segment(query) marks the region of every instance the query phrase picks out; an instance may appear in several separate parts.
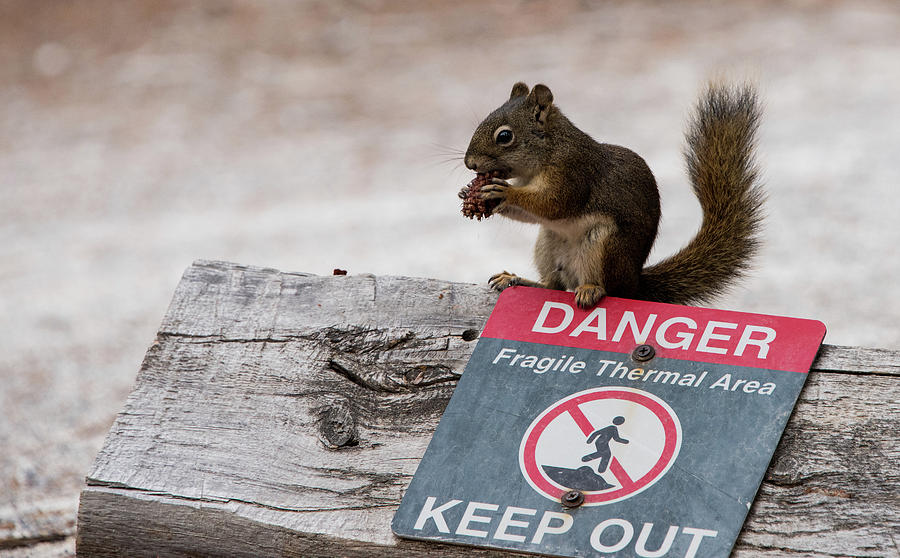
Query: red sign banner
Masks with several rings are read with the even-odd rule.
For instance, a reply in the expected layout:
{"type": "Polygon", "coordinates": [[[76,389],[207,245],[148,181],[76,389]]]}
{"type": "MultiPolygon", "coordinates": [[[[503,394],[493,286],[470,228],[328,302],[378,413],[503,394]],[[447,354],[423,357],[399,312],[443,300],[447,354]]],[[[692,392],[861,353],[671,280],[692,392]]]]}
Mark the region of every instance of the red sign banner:
{"type": "Polygon", "coordinates": [[[807,373],[815,355],[807,349],[811,346],[817,346],[826,331],[823,323],[813,320],[655,303],[606,297],[593,309],[583,311],[574,303],[574,293],[522,287],[515,287],[503,291],[481,337],[507,339],[541,344],[630,353],[637,345],[648,344],[656,348],[656,357],[776,370],[807,373]]]}

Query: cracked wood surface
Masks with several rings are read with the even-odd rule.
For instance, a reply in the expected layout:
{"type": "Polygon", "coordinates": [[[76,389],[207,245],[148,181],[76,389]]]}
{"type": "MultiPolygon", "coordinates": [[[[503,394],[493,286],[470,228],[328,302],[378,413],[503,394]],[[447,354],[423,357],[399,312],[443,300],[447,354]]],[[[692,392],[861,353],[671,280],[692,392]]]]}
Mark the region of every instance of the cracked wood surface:
{"type": "MultiPolygon", "coordinates": [[[[187,270],[138,375],[133,392],[112,427],[82,491],[78,520],[77,548],[80,555],[182,555],[213,554],[239,556],[510,556],[516,554],[402,540],[392,536],[389,523],[493,306],[495,295],[482,286],[413,278],[364,276],[322,277],[201,260],[187,270]]],[[[823,346],[737,544],[733,556],[898,556],[900,453],[897,432],[900,421],[900,354],[894,351],[823,346]]]]}

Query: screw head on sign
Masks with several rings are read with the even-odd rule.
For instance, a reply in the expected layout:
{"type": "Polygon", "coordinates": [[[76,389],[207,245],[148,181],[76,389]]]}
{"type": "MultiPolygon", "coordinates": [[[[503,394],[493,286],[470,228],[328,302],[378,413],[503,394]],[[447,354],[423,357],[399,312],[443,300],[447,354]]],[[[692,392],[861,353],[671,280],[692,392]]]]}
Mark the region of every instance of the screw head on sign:
{"type": "Polygon", "coordinates": [[[584,501],[584,494],[577,490],[570,490],[561,497],[561,502],[564,507],[570,508],[574,508],[580,506],[584,501]]]}
{"type": "Polygon", "coordinates": [[[651,345],[643,344],[635,348],[632,354],[632,358],[636,361],[641,362],[647,361],[651,359],[655,356],[655,349],[651,345]]]}

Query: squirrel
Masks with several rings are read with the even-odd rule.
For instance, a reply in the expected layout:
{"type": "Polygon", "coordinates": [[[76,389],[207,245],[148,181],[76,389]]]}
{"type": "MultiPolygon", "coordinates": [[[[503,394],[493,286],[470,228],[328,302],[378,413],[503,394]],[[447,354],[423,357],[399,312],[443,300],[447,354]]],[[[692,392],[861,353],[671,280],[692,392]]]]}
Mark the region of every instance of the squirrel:
{"type": "Polygon", "coordinates": [[[645,161],[636,153],[622,146],[599,143],[575,126],[554,103],[550,88],[540,83],[530,90],[524,82],[515,83],[508,100],[477,126],[464,157],[465,166],[486,180],[477,194],[464,187],[459,196],[474,195],[493,204],[493,212],[518,221],[541,224],[533,255],[541,281],[531,281],[505,271],[493,275],[488,282],[497,292],[516,285],[574,291],[578,307],[591,309],[605,295],[677,304],[692,304],[710,301],[746,272],[758,246],[764,196],[754,160],[755,136],[761,115],[757,94],[751,84],[735,87],[712,83],[701,96],[687,130],[685,154],[689,177],[703,211],[702,225],[693,239],[677,253],[651,266],[643,267],[656,237],[660,215],[660,200],[655,178],[645,161]]]}

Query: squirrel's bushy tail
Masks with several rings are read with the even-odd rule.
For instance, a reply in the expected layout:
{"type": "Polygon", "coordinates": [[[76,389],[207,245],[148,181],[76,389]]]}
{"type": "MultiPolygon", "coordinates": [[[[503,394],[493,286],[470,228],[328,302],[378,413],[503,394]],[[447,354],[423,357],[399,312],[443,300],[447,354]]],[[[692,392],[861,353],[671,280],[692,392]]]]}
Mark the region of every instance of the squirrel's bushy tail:
{"type": "Polygon", "coordinates": [[[749,85],[736,88],[712,84],[698,102],[696,113],[687,132],[686,158],[689,176],[703,211],[703,221],[698,233],[689,244],[672,256],[643,270],[640,279],[641,299],[680,304],[691,304],[707,301],[726,290],[732,281],[744,274],[759,245],[758,232],[762,218],[761,209],[764,198],[754,160],[755,137],[761,114],[755,89],[749,85]]]}

